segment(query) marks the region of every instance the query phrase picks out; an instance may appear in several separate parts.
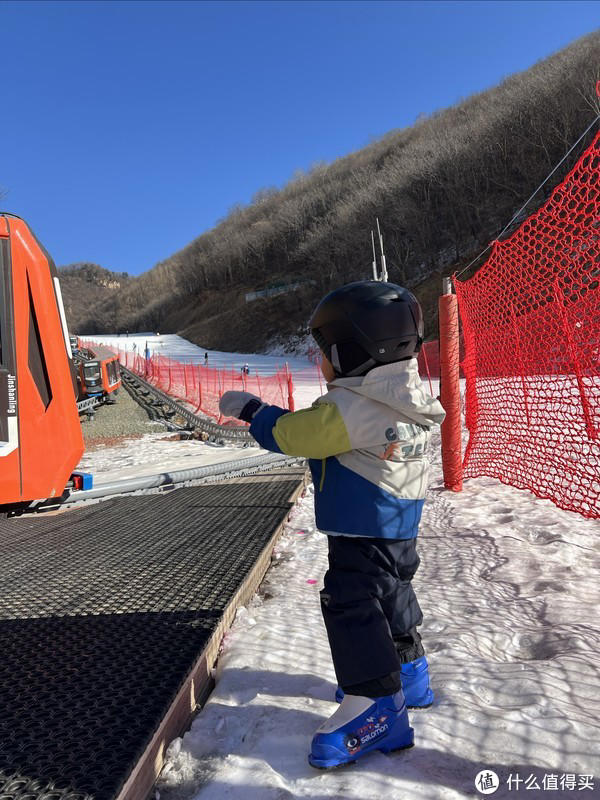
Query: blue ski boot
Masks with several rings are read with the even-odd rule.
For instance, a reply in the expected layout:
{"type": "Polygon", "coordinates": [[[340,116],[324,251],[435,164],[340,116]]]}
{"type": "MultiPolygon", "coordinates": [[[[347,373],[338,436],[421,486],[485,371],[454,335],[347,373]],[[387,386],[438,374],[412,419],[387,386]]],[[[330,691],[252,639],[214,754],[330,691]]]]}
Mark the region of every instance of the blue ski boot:
{"type": "Polygon", "coordinates": [[[402,690],[395,694],[378,698],[374,698],[346,695],[333,715],[319,727],[312,741],[311,751],[308,758],[311,766],[324,769],[351,763],[373,751],[388,753],[392,751],[412,747],[414,742],[414,733],[409,724],[407,711],[402,690]]]}
{"type": "MultiPolygon", "coordinates": [[[[411,662],[407,663],[401,665],[401,676],[402,688],[405,698],[407,708],[412,709],[422,709],[430,707],[433,703],[434,695],[429,683],[428,664],[425,655],[411,662]]],[[[341,702],[344,697],[344,691],[338,686],[335,696],[336,702],[341,702]]]]}
{"type": "Polygon", "coordinates": [[[434,698],[434,693],[430,687],[427,657],[423,656],[415,660],[401,665],[401,681],[408,708],[419,709],[428,708],[433,704],[434,698]]]}

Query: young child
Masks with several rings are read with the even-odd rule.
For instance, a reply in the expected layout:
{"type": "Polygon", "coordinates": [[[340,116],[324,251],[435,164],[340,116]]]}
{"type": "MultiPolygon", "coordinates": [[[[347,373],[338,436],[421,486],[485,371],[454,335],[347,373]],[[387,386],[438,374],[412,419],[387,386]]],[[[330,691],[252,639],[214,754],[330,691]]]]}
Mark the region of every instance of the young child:
{"type": "Polygon", "coordinates": [[[347,284],[327,295],[316,308],[309,325],[322,354],[322,369],[329,391],[309,408],[290,413],[246,392],[225,392],[220,403],[221,413],[251,422],[250,432],[261,446],[272,451],[308,458],[315,489],[316,526],[328,536],[329,566],[321,593],[322,610],[339,687],[336,696],[340,708],[315,732],[309,757],[312,766],[323,768],[349,763],[376,749],[385,752],[412,746],[414,740],[406,709],[428,707],[433,701],[426,658],[417,629],[423,617],[411,581],[420,563],[415,544],[427,485],[427,450],[431,427],[441,423],[446,415],[439,401],[427,395],[420,380],[416,358],[423,340],[423,322],[420,304],[409,291],[392,283],[365,281],[347,284]]]}

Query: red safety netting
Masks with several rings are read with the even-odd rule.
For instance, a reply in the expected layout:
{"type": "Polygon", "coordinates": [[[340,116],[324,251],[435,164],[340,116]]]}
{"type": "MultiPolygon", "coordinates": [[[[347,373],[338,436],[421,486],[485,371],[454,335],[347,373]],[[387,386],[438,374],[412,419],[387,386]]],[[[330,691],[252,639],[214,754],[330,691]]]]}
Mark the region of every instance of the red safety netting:
{"type": "MultiPolygon", "coordinates": [[[[216,368],[194,363],[184,363],[156,354],[146,358],[133,352],[116,350],[122,364],[168,394],[187,403],[195,413],[203,413],[214,418],[219,424],[247,426],[247,423],[235,419],[222,417],[219,410],[219,398],[228,390],[247,391],[260,397],[264,402],[294,411],[293,384],[292,374],[286,364],[273,375],[262,376],[251,370],[249,374],[233,369],[216,368]]],[[[83,345],[93,349],[93,341],[83,345]]]]}
{"type": "Polygon", "coordinates": [[[455,281],[465,341],[466,421],[470,436],[464,460],[464,477],[491,476],[513,486],[528,489],[562,507],[592,518],[600,517],[600,218],[599,209],[600,133],[544,205],[503,242],[494,242],[490,258],[469,281],[455,281]]]}

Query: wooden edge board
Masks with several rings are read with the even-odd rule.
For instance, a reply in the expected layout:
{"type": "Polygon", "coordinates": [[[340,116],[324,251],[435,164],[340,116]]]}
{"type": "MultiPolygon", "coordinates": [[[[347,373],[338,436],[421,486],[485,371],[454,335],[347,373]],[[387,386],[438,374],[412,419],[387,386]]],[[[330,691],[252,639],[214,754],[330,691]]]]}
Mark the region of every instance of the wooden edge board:
{"type": "MultiPolygon", "coordinates": [[[[270,565],[273,547],[279,538],[288,519],[289,513],[277,527],[270,539],[263,549],[254,566],[227,606],[216,628],[173,701],[157,730],[117,796],[115,800],[145,800],[151,791],[162,768],[166,749],[172,740],[181,735],[187,730],[198,708],[198,702],[207,698],[211,677],[211,670],[216,661],[223,636],[231,625],[238,608],[248,602],[260,585],[270,565]]],[[[298,469],[298,477],[303,479],[286,501],[294,504],[306,487],[308,474],[306,470],[302,473],[298,469]]],[[[240,482],[239,478],[230,482],[240,482]]]]}

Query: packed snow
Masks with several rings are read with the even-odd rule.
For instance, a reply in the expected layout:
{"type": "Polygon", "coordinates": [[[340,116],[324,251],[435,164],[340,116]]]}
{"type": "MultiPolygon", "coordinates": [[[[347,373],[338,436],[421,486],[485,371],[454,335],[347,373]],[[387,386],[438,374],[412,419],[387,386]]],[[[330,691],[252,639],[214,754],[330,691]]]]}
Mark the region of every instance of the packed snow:
{"type": "MultiPolygon", "coordinates": [[[[326,538],[315,529],[311,486],[294,510],[273,556],[273,563],[257,595],[238,614],[223,643],[215,672],[216,688],[184,737],[173,742],[155,793],[163,800],[281,800],[288,798],[447,800],[482,796],[484,787],[500,782],[493,797],[600,796],[600,633],[599,614],[600,524],[491,479],[470,479],[461,494],[443,490],[438,434],[433,440],[430,490],[419,533],[421,564],[414,583],[425,616],[422,632],[437,700],[431,709],[410,712],[416,740],[414,749],[388,755],[375,753],[350,766],[327,772],[313,770],[306,761],[313,732],[334,710],[335,679],[320,611],[319,590],[327,565],[326,538]]],[[[167,435],[152,435],[84,456],[86,468],[113,476],[137,464],[229,453],[237,457],[240,448],[214,448],[201,443],[171,441],[167,435]]],[[[308,406],[321,391],[315,367],[304,358],[286,358],[294,374],[296,408],[308,406]]],[[[240,366],[246,363],[266,374],[283,361],[280,356],[209,352],[212,364],[240,366]]],[[[167,356],[192,361],[203,359],[205,350],[171,335],[150,339],[167,356]]],[[[95,337],[107,343],[144,342],[149,336],[133,337],[95,337]]]]}

